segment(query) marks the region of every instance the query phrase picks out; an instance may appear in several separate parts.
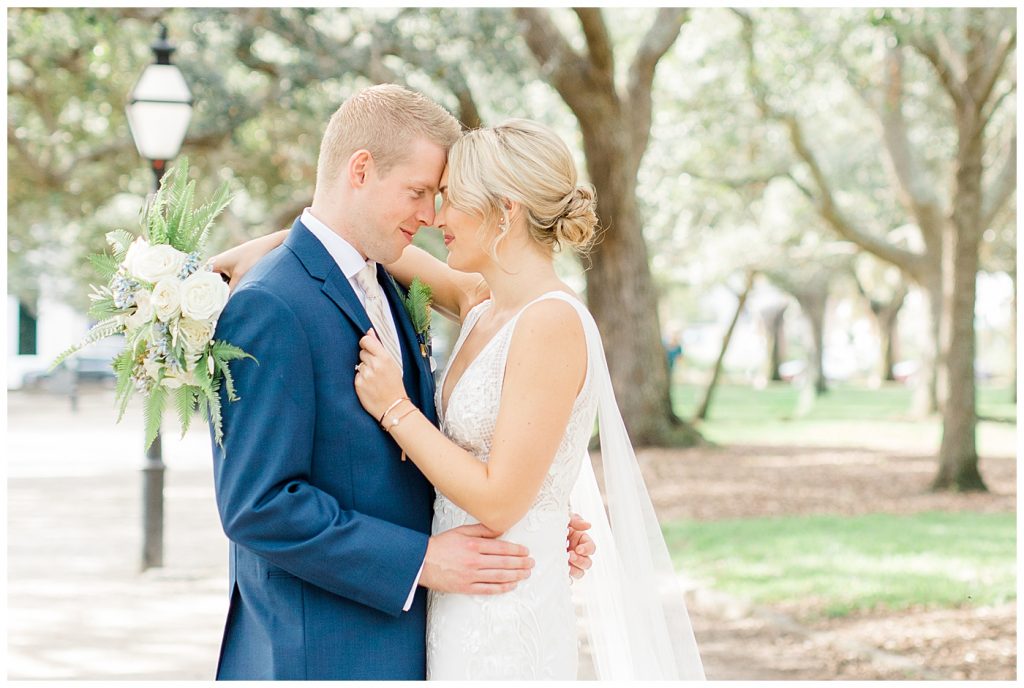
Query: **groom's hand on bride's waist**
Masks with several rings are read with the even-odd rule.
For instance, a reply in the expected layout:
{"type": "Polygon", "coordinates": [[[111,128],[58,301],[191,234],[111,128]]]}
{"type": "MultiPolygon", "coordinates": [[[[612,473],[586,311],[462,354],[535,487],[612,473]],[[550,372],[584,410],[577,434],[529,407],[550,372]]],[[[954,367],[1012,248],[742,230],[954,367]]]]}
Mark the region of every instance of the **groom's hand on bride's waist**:
{"type": "Polygon", "coordinates": [[[529,577],[534,564],[526,547],[513,543],[495,539],[500,534],[479,524],[453,528],[429,539],[419,584],[432,590],[468,594],[500,594],[514,589],[519,582],[529,577]]]}

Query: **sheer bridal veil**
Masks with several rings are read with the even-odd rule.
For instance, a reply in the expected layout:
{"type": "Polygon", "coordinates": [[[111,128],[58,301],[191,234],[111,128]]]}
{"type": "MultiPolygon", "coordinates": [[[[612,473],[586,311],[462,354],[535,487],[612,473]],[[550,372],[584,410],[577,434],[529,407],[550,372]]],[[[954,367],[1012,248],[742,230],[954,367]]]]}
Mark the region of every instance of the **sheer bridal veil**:
{"type": "Polygon", "coordinates": [[[591,536],[598,547],[592,567],[578,584],[584,602],[587,632],[597,676],[599,680],[703,680],[705,676],[680,585],[617,405],[598,328],[587,310],[575,299],[567,298],[579,311],[586,335],[590,370],[598,393],[598,423],[605,490],[607,494],[608,516],[597,484],[588,452],[584,457],[571,499],[573,509],[592,522],[591,536]]]}

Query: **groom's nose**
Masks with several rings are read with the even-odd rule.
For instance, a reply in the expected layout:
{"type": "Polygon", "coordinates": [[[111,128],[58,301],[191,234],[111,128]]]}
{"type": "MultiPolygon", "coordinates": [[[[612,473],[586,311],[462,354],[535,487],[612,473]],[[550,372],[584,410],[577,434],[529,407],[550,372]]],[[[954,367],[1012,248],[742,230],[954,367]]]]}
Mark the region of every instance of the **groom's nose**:
{"type": "Polygon", "coordinates": [[[432,226],[435,219],[435,206],[433,196],[428,200],[425,199],[417,208],[416,219],[421,226],[432,226]]]}

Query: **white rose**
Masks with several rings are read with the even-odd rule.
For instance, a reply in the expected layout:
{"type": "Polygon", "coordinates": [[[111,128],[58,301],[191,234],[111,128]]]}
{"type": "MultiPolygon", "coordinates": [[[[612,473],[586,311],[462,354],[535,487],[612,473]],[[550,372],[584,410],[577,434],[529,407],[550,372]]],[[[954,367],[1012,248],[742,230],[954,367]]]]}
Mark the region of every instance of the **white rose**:
{"type": "Polygon", "coordinates": [[[123,261],[123,264],[128,273],[134,276],[136,273],[135,265],[140,255],[147,251],[150,247],[147,241],[140,237],[130,244],[123,261]]]}
{"type": "Polygon", "coordinates": [[[193,353],[201,351],[206,347],[213,335],[213,327],[209,321],[195,320],[187,317],[183,317],[178,321],[179,335],[184,344],[186,351],[193,353]]]}
{"type": "MultiPolygon", "coordinates": [[[[130,257],[126,255],[126,262],[129,266],[129,272],[134,276],[144,281],[154,283],[167,278],[176,277],[184,265],[187,259],[187,255],[169,245],[163,244],[156,245],[145,245],[138,247],[130,257]]],[[[138,242],[137,240],[129,250],[130,255],[138,242]]]]}
{"type": "Polygon", "coordinates": [[[135,301],[136,309],[134,313],[127,317],[126,324],[130,329],[136,329],[146,324],[151,321],[154,315],[154,309],[151,300],[151,296],[149,291],[145,289],[138,289],[135,293],[135,301]]]}
{"type": "Polygon", "coordinates": [[[206,321],[213,321],[223,309],[228,299],[229,289],[218,273],[207,271],[198,271],[183,281],[181,288],[181,310],[184,315],[195,320],[206,321]]]}
{"type": "Polygon", "coordinates": [[[167,277],[157,282],[150,297],[152,307],[158,319],[164,322],[168,322],[180,312],[180,284],[176,277],[167,277]]]}

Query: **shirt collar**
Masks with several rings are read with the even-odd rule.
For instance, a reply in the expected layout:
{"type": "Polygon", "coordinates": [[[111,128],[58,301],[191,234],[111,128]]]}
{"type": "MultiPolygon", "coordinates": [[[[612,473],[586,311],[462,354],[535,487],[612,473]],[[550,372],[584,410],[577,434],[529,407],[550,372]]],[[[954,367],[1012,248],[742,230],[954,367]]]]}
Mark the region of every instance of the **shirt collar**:
{"type": "Polygon", "coordinates": [[[324,223],[312,215],[310,208],[305,208],[301,217],[301,221],[322,244],[340,268],[347,279],[351,279],[373,261],[364,260],[358,251],[352,245],[324,223]]]}

